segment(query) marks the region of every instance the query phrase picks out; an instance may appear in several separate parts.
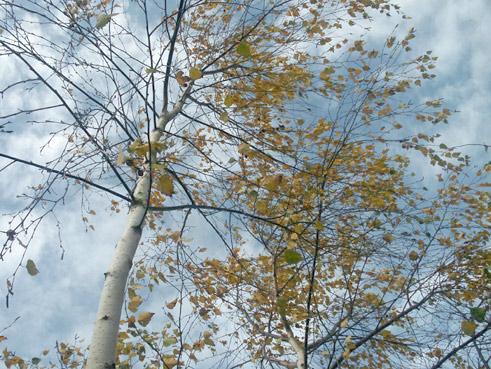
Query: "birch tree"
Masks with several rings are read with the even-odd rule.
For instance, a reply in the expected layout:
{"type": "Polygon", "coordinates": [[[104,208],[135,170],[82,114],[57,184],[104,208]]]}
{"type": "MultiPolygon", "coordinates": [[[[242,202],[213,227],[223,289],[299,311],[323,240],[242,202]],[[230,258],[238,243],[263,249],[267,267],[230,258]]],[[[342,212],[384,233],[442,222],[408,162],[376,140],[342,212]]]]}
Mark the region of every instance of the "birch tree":
{"type": "MultiPolygon", "coordinates": [[[[225,258],[208,258],[198,265],[188,265],[188,272],[197,288],[196,309],[206,308],[217,319],[210,306],[222,306],[241,333],[237,338],[246,342],[252,360],[259,364],[290,368],[388,368],[411,367],[434,368],[486,368],[489,355],[489,259],[489,195],[484,181],[490,164],[473,178],[479,182],[470,185],[461,171],[466,166],[439,175],[440,183],[436,194],[416,183],[410,185],[407,158],[400,155],[375,154],[373,141],[363,140],[352,131],[346,136],[333,134],[336,127],[319,123],[305,132],[305,141],[328,140],[338,151],[326,150],[326,146],[314,144],[310,159],[299,160],[302,166],[294,173],[282,170],[262,176],[252,169],[248,175],[256,178],[253,197],[249,193],[244,201],[254,207],[260,204],[263,215],[282,215],[285,228],[249,221],[247,227],[261,251],[248,252],[243,249],[225,258]]],[[[262,168],[257,159],[249,168],[262,168]]],[[[442,159],[441,164],[448,168],[449,162],[442,159]]]]}
{"type": "MultiPolygon", "coordinates": [[[[147,280],[147,287],[171,280],[189,281],[187,272],[196,287],[190,294],[182,281],[179,298],[166,304],[167,309],[191,307],[187,319],[209,325],[210,319],[222,314],[213,301],[225,297],[231,283],[236,292],[238,283],[261,285],[273,294],[266,298],[251,290],[243,290],[233,304],[263,341],[260,351],[249,342],[245,350],[253,354],[242,363],[267,362],[271,365],[302,368],[309,367],[309,354],[330,343],[331,335],[321,328],[327,311],[334,309],[341,322],[333,324],[333,343],[346,337],[338,328],[351,328],[350,319],[362,319],[350,311],[362,304],[370,318],[359,337],[339,357],[337,349],[330,349],[331,367],[345,364],[353,351],[379,334],[386,321],[373,312],[381,313],[390,301],[368,302],[368,291],[321,309],[316,299],[328,295],[313,287],[340,277],[333,265],[343,264],[344,282],[368,289],[360,277],[380,264],[374,263],[360,273],[357,268],[364,258],[375,257],[379,243],[390,250],[392,229],[380,226],[382,215],[394,223],[401,202],[412,195],[404,185],[404,159],[392,160],[379,146],[392,143],[416,149],[450,171],[461,171],[467,159],[448,148],[431,149],[434,138],[427,135],[413,137],[396,134],[408,116],[432,124],[445,121],[450,113],[436,99],[421,105],[398,101],[400,95],[434,76],[431,72],[435,58],[430,53],[400,62],[401,53],[409,51],[414,29],[398,40],[391,35],[378,50],[368,48],[363,38],[350,36],[361,33],[373,14],[398,14],[399,7],[383,0],[325,2],[257,1],[226,2],[186,1],[175,2],[86,0],[1,1],[0,45],[2,58],[14,62],[19,72],[3,82],[2,95],[6,102],[10,91],[25,91],[26,100],[1,112],[3,134],[20,135],[28,129],[39,129],[48,141],[63,140],[56,159],[42,164],[12,153],[0,152],[7,165],[25,165],[38,168],[45,176],[26,196],[27,206],[11,217],[0,254],[3,260],[15,246],[26,250],[18,264],[34,276],[37,272],[35,261],[29,259],[29,244],[44,218],[53,214],[73,188],[83,190],[82,197],[101,194],[115,211],[127,211],[127,221],[107,271],[86,362],[79,350],[65,345],[58,349],[63,364],[84,365],[89,369],[136,366],[134,360],[147,361],[144,346],[154,353],[147,367],[190,366],[204,350],[216,350],[215,337],[221,335],[218,323],[191,342],[187,342],[182,321],[170,314],[168,324],[178,327],[171,334],[145,332],[154,312],[139,311],[141,303],[138,280],[147,280]],[[216,272],[228,267],[195,253],[181,253],[190,212],[198,213],[206,227],[216,233],[233,260],[240,261],[246,233],[253,235],[267,252],[265,258],[246,262],[253,276],[242,275],[223,282],[216,272]],[[145,253],[163,246],[163,257],[150,257],[152,268],[134,261],[144,231],[154,236],[145,253]],[[292,302],[281,284],[289,280],[288,273],[307,290],[292,302]],[[162,214],[177,213],[181,222],[178,230],[169,230],[162,214]],[[197,282],[214,280],[224,290],[205,295],[206,287],[197,282]],[[282,333],[270,332],[264,327],[266,317],[278,320],[282,333]],[[332,244],[341,244],[348,251],[320,259],[332,244]],[[346,206],[329,219],[332,201],[324,192],[346,206]],[[285,358],[281,348],[269,348],[271,338],[289,343],[285,358]],[[304,333],[303,340],[290,325],[293,314],[304,333]],[[44,101],[30,101],[27,96],[34,91],[44,95],[44,101]],[[355,223],[349,215],[362,209],[363,222],[355,223]],[[316,272],[324,262],[332,266],[329,273],[316,272]],[[128,310],[119,333],[123,306],[128,310]],[[370,233],[362,237],[363,227],[369,222],[370,233]],[[293,273],[283,266],[302,265],[293,273]],[[175,252],[165,247],[169,242],[177,245],[175,252]],[[351,195],[343,184],[352,182],[351,195]],[[321,233],[325,228],[333,231],[328,237],[321,233]],[[445,163],[440,155],[454,157],[445,163]],[[134,345],[134,336],[144,341],[134,345]],[[164,276],[155,265],[168,271],[164,276]],[[276,240],[273,248],[265,240],[276,240]]],[[[403,281],[393,293],[404,293],[405,308],[397,305],[396,316],[418,304],[411,295],[422,280],[403,281]]],[[[399,260],[410,253],[406,274],[421,271],[412,264],[419,261],[426,249],[409,250],[418,240],[401,245],[399,260]]],[[[460,237],[479,246],[488,239],[487,230],[460,237]]],[[[477,270],[460,270],[473,284],[482,265],[472,263],[477,270]]],[[[7,304],[12,297],[17,268],[8,282],[7,304]]],[[[25,365],[24,361],[4,352],[5,363],[25,365]]],[[[463,332],[483,335],[482,330],[467,325],[463,332]]],[[[337,282],[334,287],[352,293],[351,288],[337,282]]],[[[479,256],[475,250],[462,256],[474,260],[479,256]]],[[[388,269],[382,278],[395,278],[388,269]]],[[[90,228],[90,209],[84,220],[90,228]]]]}

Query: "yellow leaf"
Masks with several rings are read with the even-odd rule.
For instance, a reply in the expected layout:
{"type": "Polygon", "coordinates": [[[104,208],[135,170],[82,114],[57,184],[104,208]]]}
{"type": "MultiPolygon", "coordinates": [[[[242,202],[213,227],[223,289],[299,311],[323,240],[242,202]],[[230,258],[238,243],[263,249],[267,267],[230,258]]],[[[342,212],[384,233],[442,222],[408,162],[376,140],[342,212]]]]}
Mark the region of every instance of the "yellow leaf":
{"type": "Polygon", "coordinates": [[[17,356],[13,356],[13,357],[8,360],[8,361],[10,365],[7,365],[7,362],[6,365],[8,367],[14,365],[18,365],[21,369],[25,366],[24,361],[21,357],[17,356]]]}
{"type": "Polygon", "coordinates": [[[177,300],[177,298],[173,300],[167,303],[166,302],[166,306],[168,309],[172,309],[176,306],[178,298],[177,300]]]}
{"type": "Polygon", "coordinates": [[[394,45],[395,39],[395,37],[391,37],[387,39],[387,43],[386,44],[388,48],[390,48],[394,45]]]}
{"type": "Polygon", "coordinates": [[[289,240],[287,243],[287,249],[291,249],[289,250],[296,248],[297,244],[297,242],[293,240],[289,240]]]}
{"type": "Polygon", "coordinates": [[[224,105],[228,107],[230,107],[233,103],[234,102],[233,97],[232,95],[227,95],[224,100],[224,105]]]}
{"type": "Polygon", "coordinates": [[[197,80],[201,78],[202,77],[202,73],[200,69],[193,67],[192,67],[189,72],[189,77],[193,80],[197,80]]]}
{"type": "Polygon", "coordinates": [[[433,355],[438,358],[439,358],[443,356],[443,351],[439,348],[438,347],[433,350],[433,355]]]}
{"type": "Polygon", "coordinates": [[[143,143],[142,143],[141,139],[138,138],[129,146],[128,151],[137,155],[138,156],[145,156],[148,150],[148,145],[143,143]]]}
{"type": "Polygon", "coordinates": [[[282,182],[283,181],[283,177],[280,173],[279,175],[275,175],[267,176],[261,181],[263,187],[269,190],[270,191],[276,191],[282,182]]]}
{"type": "Polygon", "coordinates": [[[377,295],[373,293],[366,293],[364,297],[367,302],[372,305],[379,305],[380,301],[380,297],[377,295]]]}
{"type": "Polygon", "coordinates": [[[152,151],[159,152],[163,151],[166,147],[166,144],[163,142],[151,142],[150,145],[152,149],[152,151]]]}
{"type": "Polygon", "coordinates": [[[269,205],[268,201],[264,200],[258,200],[256,204],[256,209],[258,213],[263,214],[267,214],[269,210],[269,205]]]}
{"type": "Polygon", "coordinates": [[[238,152],[243,155],[247,155],[249,154],[251,150],[249,145],[245,143],[243,143],[238,146],[238,152]]]}
{"type": "Polygon", "coordinates": [[[210,346],[215,346],[215,344],[213,340],[208,336],[206,336],[203,340],[204,344],[210,346]]]}
{"type": "Polygon", "coordinates": [[[139,306],[142,302],[143,300],[140,296],[136,295],[131,298],[128,304],[128,309],[132,312],[136,312],[139,306]]]}
{"type": "Polygon", "coordinates": [[[176,231],[169,234],[169,238],[171,238],[174,243],[178,243],[181,239],[181,233],[180,231],[176,231]]]}
{"type": "Polygon", "coordinates": [[[345,342],[344,341],[347,350],[351,351],[356,348],[356,346],[352,339],[352,335],[351,337],[350,335],[346,337],[345,342]]]}
{"type": "Polygon", "coordinates": [[[170,196],[174,193],[173,180],[171,176],[166,174],[161,176],[160,176],[157,182],[157,189],[162,193],[168,196],[170,196]]]}
{"type": "Polygon", "coordinates": [[[408,255],[408,256],[411,261],[415,261],[419,259],[419,255],[416,251],[412,250],[408,255]]]}
{"type": "Polygon", "coordinates": [[[475,332],[477,325],[475,322],[467,320],[465,320],[461,322],[461,329],[464,334],[469,336],[473,336],[475,333],[475,332]]]}
{"type": "Polygon", "coordinates": [[[191,79],[187,76],[184,76],[183,72],[182,71],[178,71],[176,74],[176,79],[179,85],[185,87],[187,87],[187,82],[191,79]]]}
{"type": "Polygon", "coordinates": [[[143,312],[140,314],[139,315],[137,319],[139,324],[143,326],[147,326],[154,314],[155,313],[150,312],[146,311],[148,312],[143,312]]]}
{"type": "Polygon", "coordinates": [[[163,360],[166,368],[172,368],[178,364],[177,358],[168,356],[163,358],[165,359],[163,360]]]}
{"type": "Polygon", "coordinates": [[[387,233],[388,234],[384,234],[383,239],[383,240],[387,242],[391,242],[393,240],[393,236],[392,235],[387,233]]]}
{"type": "Polygon", "coordinates": [[[348,327],[349,321],[348,323],[348,319],[343,319],[340,324],[341,329],[342,328],[344,328],[348,327]]]}

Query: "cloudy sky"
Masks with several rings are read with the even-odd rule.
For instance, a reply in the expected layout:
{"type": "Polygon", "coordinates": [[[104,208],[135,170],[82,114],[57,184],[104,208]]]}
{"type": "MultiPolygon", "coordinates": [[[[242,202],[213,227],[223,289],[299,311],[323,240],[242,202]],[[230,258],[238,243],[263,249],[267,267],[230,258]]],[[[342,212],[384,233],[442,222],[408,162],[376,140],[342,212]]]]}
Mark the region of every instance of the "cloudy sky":
{"type": "MultiPolygon", "coordinates": [[[[6,345],[26,357],[38,355],[44,348],[52,348],[57,340],[70,340],[77,334],[82,337],[89,337],[97,306],[98,295],[103,281],[103,273],[108,264],[124,222],[123,214],[108,217],[106,204],[95,205],[97,215],[92,219],[96,230],[87,232],[81,220],[80,198],[75,196],[63,207],[58,208],[56,216],[63,221],[62,238],[65,251],[64,259],[60,260],[61,253],[57,239],[57,230],[53,218],[44,223],[28,251],[28,257],[36,261],[40,273],[35,277],[31,277],[24,271],[19,272],[16,282],[16,290],[8,310],[0,300],[0,331],[20,316],[13,326],[0,333],[8,336],[8,341],[0,342],[0,350],[6,345]]],[[[449,106],[461,112],[453,117],[448,126],[438,126],[444,141],[453,145],[472,143],[490,143],[491,133],[491,70],[490,66],[491,46],[489,39],[491,32],[491,2],[487,0],[400,0],[403,10],[413,18],[411,22],[416,28],[416,38],[412,48],[418,52],[433,49],[433,54],[439,57],[436,72],[438,77],[419,90],[420,98],[444,97],[449,106]]],[[[6,176],[0,173],[0,216],[11,211],[21,203],[14,198],[25,186],[36,183],[36,171],[17,166],[6,176]]],[[[12,151],[27,158],[39,157],[37,148],[46,140],[35,133],[23,135],[21,140],[17,135],[0,135],[0,152],[8,153],[12,151]]],[[[0,262],[0,299],[6,294],[5,281],[15,267],[21,250],[17,250],[4,261],[0,262]]],[[[378,37],[385,38],[395,26],[389,19],[375,25],[374,34],[378,37]]],[[[8,62],[0,66],[0,87],[15,71],[15,65],[8,62]]],[[[490,160],[482,148],[475,148],[470,151],[486,160],[490,160]]],[[[8,216],[1,216],[0,230],[7,229],[8,216]]],[[[0,116],[12,102],[0,101],[0,116]]],[[[7,162],[0,160],[0,168],[7,162]]],[[[49,152],[41,159],[47,160],[49,152]]]]}

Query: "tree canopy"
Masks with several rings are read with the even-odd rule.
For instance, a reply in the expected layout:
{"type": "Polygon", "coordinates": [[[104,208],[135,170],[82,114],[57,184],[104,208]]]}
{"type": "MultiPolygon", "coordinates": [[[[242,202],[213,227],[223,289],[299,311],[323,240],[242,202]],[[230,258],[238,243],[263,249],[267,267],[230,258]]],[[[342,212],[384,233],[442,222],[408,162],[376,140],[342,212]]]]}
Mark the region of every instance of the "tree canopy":
{"type": "Polygon", "coordinates": [[[29,257],[29,245],[43,224],[70,197],[79,196],[85,205],[83,220],[93,231],[91,202],[105,202],[114,213],[127,213],[127,222],[106,273],[97,318],[89,345],[57,343],[56,353],[27,359],[6,348],[0,356],[7,368],[51,367],[99,369],[240,367],[305,368],[488,368],[489,358],[490,216],[489,175],[491,164],[478,161],[440,141],[437,125],[447,123],[452,111],[436,96],[422,102],[416,91],[432,77],[437,57],[430,51],[414,56],[410,45],[416,29],[395,30],[381,42],[370,38],[370,24],[392,17],[407,19],[398,5],[386,0],[233,1],[0,0],[0,58],[14,60],[18,73],[1,79],[3,99],[20,90],[26,100],[13,102],[0,121],[1,134],[17,135],[20,143],[27,131],[42,135],[55,152],[46,164],[0,149],[4,176],[14,164],[40,169],[40,181],[24,192],[25,207],[9,215],[0,257],[7,258],[16,247],[25,250],[7,283],[7,306],[14,296],[15,276],[25,270],[34,278],[39,272],[36,262],[29,257]],[[412,163],[415,157],[435,167],[436,180],[428,189],[412,163]],[[191,218],[203,233],[211,232],[219,242],[213,245],[189,236],[191,218]],[[163,291],[172,291],[173,299],[162,301],[163,291]]]}

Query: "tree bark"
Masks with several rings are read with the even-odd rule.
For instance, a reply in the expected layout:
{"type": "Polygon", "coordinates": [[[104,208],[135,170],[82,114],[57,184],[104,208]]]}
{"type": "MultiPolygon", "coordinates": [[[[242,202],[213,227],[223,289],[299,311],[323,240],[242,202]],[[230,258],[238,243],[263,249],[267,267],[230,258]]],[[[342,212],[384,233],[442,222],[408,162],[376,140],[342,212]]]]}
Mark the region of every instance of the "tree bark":
{"type": "Polygon", "coordinates": [[[105,275],[105,280],[101,295],[92,337],[90,344],[86,369],[109,369],[115,367],[115,357],[120,318],[126,290],[126,284],[136,250],[141,238],[146,209],[146,205],[150,190],[150,173],[146,172],[138,181],[135,191],[135,198],[129,212],[125,229],[117,245],[109,268],[105,275]]]}
{"type": "MultiPolygon", "coordinates": [[[[151,163],[156,162],[156,151],[151,148],[148,163],[142,168],[143,174],[138,180],[133,195],[133,201],[128,216],[126,226],[118,243],[109,268],[105,275],[105,280],[101,295],[88,355],[86,369],[108,369],[115,368],[116,356],[116,347],[119,329],[119,323],[126,290],[127,279],[132,266],[133,260],[141,238],[151,190],[151,163]]],[[[157,128],[152,131],[149,138],[150,144],[159,142],[167,123],[174,119],[181,110],[192,84],[191,83],[171,112],[163,111],[158,121],[157,128]]]]}

